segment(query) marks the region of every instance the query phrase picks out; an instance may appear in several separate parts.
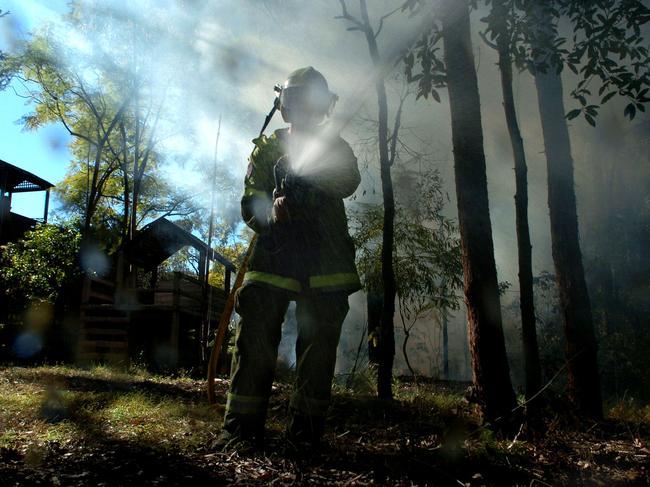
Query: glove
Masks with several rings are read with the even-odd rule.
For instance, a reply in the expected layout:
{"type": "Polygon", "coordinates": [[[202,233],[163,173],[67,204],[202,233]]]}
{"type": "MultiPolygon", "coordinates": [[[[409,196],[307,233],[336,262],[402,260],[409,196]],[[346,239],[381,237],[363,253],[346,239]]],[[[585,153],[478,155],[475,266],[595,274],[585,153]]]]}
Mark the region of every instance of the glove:
{"type": "Polygon", "coordinates": [[[289,208],[289,204],[288,200],[286,196],[277,196],[274,200],[271,212],[271,218],[272,222],[276,224],[289,223],[291,219],[289,208]]]}
{"type": "Polygon", "coordinates": [[[274,167],[274,171],[275,187],[283,194],[278,194],[277,196],[285,195],[289,196],[292,201],[292,207],[294,201],[298,206],[301,201],[310,190],[310,185],[308,181],[294,172],[292,169],[288,156],[285,155],[278,159],[274,167]]]}

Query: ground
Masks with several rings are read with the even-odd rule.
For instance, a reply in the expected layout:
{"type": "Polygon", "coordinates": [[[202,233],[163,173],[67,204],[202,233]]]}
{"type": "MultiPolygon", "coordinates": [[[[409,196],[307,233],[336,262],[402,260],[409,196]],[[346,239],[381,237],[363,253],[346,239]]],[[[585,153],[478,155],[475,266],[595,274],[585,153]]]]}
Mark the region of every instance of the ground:
{"type": "Polygon", "coordinates": [[[254,485],[346,485],[561,486],[605,486],[650,485],[650,406],[641,407],[626,400],[609,409],[607,421],[592,424],[552,417],[544,428],[545,434],[533,441],[524,439],[524,432],[503,439],[480,421],[475,410],[451,384],[395,382],[396,400],[389,404],[373,398],[370,383],[361,376],[352,390],[336,386],[325,445],[320,451],[287,452],[282,436],[290,385],[276,382],[271,402],[268,443],[264,450],[243,455],[217,452],[209,446],[218,434],[227,381],[218,379],[217,390],[222,403],[213,408],[206,403],[205,382],[185,377],[161,377],[139,370],[120,372],[102,366],[84,370],[60,366],[24,368],[0,367],[0,486],[31,485],[71,486],[223,484],[254,485]]]}

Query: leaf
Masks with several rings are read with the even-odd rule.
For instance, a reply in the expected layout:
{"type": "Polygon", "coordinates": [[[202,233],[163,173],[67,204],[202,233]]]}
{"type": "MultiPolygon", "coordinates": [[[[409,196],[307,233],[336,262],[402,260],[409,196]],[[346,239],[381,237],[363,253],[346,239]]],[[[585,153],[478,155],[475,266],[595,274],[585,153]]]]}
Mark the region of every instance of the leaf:
{"type": "Polygon", "coordinates": [[[595,120],[591,115],[587,114],[585,114],[585,118],[590,125],[594,127],[596,126],[596,124],[595,120]]]}
{"type": "Polygon", "coordinates": [[[612,91],[604,96],[601,102],[601,104],[605,104],[606,103],[613,97],[617,94],[615,91],[612,91]]]}
{"type": "Polygon", "coordinates": [[[582,113],[582,109],[575,109],[571,111],[566,115],[566,119],[569,120],[575,119],[577,117],[582,113]]]}
{"type": "Polygon", "coordinates": [[[636,105],[635,107],[634,103],[631,103],[626,106],[626,107],[624,111],[624,116],[629,117],[630,121],[634,119],[636,114],[636,105]]]}

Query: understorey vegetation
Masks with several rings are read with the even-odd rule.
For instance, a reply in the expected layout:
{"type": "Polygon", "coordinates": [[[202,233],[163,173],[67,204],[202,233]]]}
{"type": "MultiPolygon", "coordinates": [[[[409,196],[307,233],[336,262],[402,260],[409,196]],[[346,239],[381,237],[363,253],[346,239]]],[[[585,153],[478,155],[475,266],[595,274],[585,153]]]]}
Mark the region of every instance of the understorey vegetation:
{"type": "Polygon", "coordinates": [[[646,485],[650,478],[650,407],[641,407],[628,398],[608,407],[605,421],[585,423],[551,402],[543,434],[533,436],[523,428],[509,437],[503,437],[481,419],[469,393],[457,384],[422,380],[394,380],[395,401],[386,403],[368,392],[362,384],[374,380],[373,372],[360,372],[358,391],[336,385],[324,445],[316,451],[289,451],[283,435],[291,384],[276,381],[271,399],[266,444],[262,449],[245,454],[216,452],[210,446],[218,434],[228,382],[223,377],[217,380],[218,405],[210,407],[205,400],[205,383],[185,376],[168,377],[152,375],[143,369],[116,370],[105,367],[82,369],[60,366],[28,368],[10,367],[0,368],[0,384],[4,392],[0,400],[0,476],[3,485],[83,486],[88,485],[185,485],[189,482],[244,485],[409,485],[415,484],[483,486],[574,485],[646,485]]]}

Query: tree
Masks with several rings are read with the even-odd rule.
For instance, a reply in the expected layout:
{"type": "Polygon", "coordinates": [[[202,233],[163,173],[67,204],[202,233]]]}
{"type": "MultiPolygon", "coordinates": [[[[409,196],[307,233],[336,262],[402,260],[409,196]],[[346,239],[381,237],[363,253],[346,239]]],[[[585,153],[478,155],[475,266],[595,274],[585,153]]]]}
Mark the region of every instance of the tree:
{"type": "Polygon", "coordinates": [[[474,378],[480,395],[485,401],[484,407],[487,418],[493,420],[509,413],[516,404],[510,378],[501,319],[501,312],[489,210],[478,84],[472,51],[468,5],[464,2],[447,0],[443,3],[442,32],[451,112],[456,184],[466,298],[470,331],[470,346],[472,357],[474,378]]]}
{"type": "MultiPolygon", "coordinates": [[[[172,54],[157,53],[153,56],[150,30],[144,25],[130,18],[126,19],[117,11],[72,1],[67,19],[67,28],[83,33],[87,46],[80,50],[60,41],[54,29],[45,28],[32,38],[18,55],[7,57],[2,68],[15,79],[17,93],[35,104],[35,111],[22,119],[27,129],[35,129],[49,123],[61,123],[73,137],[70,148],[74,157],[67,175],[57,189],[64,211],[82,215],[82,232],[88,245],[101,245],[107,251],[115,250],[122,242],[132,239],[137,229],[143,222],[161,216],[185,217],[197,209],[191,196],[179,191],[163,180],[159,170],[165,159],[160,152],[159,143],[175,130],[167,117],[168,88],[174,75],[170,69],[162,77],[151,61],[172,54]]],[[[118,269],[118,277],[128,278],[130,270],[126,267],[118,269]]]]}
{"type": "Polygon", "coordinates": [[[552,246],[566,338],[570,395],[579,410],[590,417],[602,418],[602,403],[597,357],[597,346],[590,301],[585,278],[579,237],[570,138],[566,121],[583,113],[588,123],[594,125],[599,105],[587,103],[587,98],[592,95],[587,85],[595,78],[601,82],[598,96],[603,96],[601,104],[606,103],[618,93],[631,100],[624,112],[632,119],[637,109],[644,110],[650,81],[648,74],[648,50],[641,45],[640,26],[650,20],[650,11],[638,1],[626,2],[610,0],[591,5],[564,0],[557,2],[557,10],[532,5],[530,18],[532,70],[535,78],[547,160],[552,246]],[[565,114],[562,80],[560,74],[564,63],[581,78],[572,94],[580,103],[582,107],[565,114]],[[555,17],[566,14],[572,20],[574,49],[569,52],[557,47],[564,42],[558,33],[555,17]],[[623,62],[628,55],[632,59],[630,64],[623,62]],[[611,58],[618,54],[618,63],[611,58]]]}
{"type": "MultiPolygon", "coordinates": [[[[2,62],[7,58],[4,52],[0,51],[0,91],[4,90],[7,86],[11,79],[10,73],[3,67],[4,63],[2,62]]],[[[0,19],[10,13],[8,11],[4,11],[0,8],[0,19]]]]}
{"type": "MultiPolygon", "coordinates": [[[[175,187],[168,181],[159,176],[157,160],[150,165],[149,172],[142,182],[139,197],[139,209],[136,225],[161,217],[184,219],[197,212],[199,207],[197,199],[202,194],[190,194],[185,190],[175,187]]],[[[128,230],[127,219],[131,216],[131,212],[125,212],[125,198],[130,200],[129,192],[125,191],[124,175],[120,170],[116,170],[107,179],[102,188],[96,209],[91,222],[94,237],[108,252],[117,249],[122,242],[127,240],[128,230]]],[[[54,190],[61,204],[59,212],[68,216],[84,216],[87,205],[89,172],[87,165],[82,162],[72,161],[64,179],[58,183],[54,190]]]]}
{"type": "Polygon", "coordinates": [[[519,276],[519,298],[521,318],[525,375],[526,380],[525,387],[526,399],[532,398],[541,389],[541,368],[537,338],[533,286],[532,253],[528,216],[528,188],[526,155],[520,129],[514,100],[511,46],[512,28],[511,9],[506,0],[494,0],[491,12],[484,20],[488,23],[487,33],[496,44],[484,40],[498,51],[498,60],[506,121],[512,147],[515,169],[516,192],[515,196],[516,226],[519,276]]]}
{"type": "Polygon", "coordinates": [[[12,69],[14,78],[21,83],[23,90],[17,94],[35,104],[35,112],[22,118],[27,129],[36,129],[48,123],[60,122],[76,140],[71,149],[79,161],[85,161],[88,167],[88,186],[86,208],[83,220],[83,235],[89,236],[92,220],[100,201],[103,189],[108,179],[119,167],[113,161],[107,160],[109,138],[117,128],[130,102],[131,94],[120,89],[120,83],[115,84],[106,79],[92,63],[74,67],[64,65],[59,61],[66,58],[62,48],[52,38],[38,37],[31,41],[21,55],[9,57],[4,64],[12,69]],[[87,78],[80,73],[86,69],[91,70],[102,81],[92,86],[88,85],[87,78]]]}
{"type": "MultiPolygon", "coordinates": [[[[474,382],[484,413],[490,422],[508,414],[516,404],[510,378],[503,333],[499,295],[489,210],[478,83],[472,50],[468,4],[464,1],[446,0],[440,4],[440,13],[432,23],[432,29],[426,33],[405,58],[407,78],[418,85],[418,96],[440,99],[437,89],[447,86],[450,101],[456,192],[461,242],[465,300],[468,312],[468,327],[474,382]],[[444,61],[438,56],[438,43],[442,40],[444,52],[444,61]],[[414,74],[416,60],[420,69],[414,74]]],[[[412,0],[406,4],[413,11],[421,7],[424,1],[412,0]]]]}
{"type": "Polygon", "coordinates": [[[71,223],[64,226],[41,224],[24,235],[22,239],[0,247],[0,311],[0,355],[9,360],[44,358],[51,360],[70,360],[74,352],[76,327],[66,320],[67,313],[79,307],[80,283],[79,253],[81,245],[81,236],[76,225],[71,223]]]}
{"type": "MultiPolygon", "coordinates": [[[[544,71],[537,69],[534,74],[537,91],[547,163],[548,181],[548,202],[551,226],[552,251],[563,313],[564,331],[566,337],[570,393],[579,410],[595,418],[602,418],[602,403],[597,358],[597,346],[584,272],[580,247],[570,140],[565,114],[562,80],[558,72],[552,67],[544,71]]],[[[540,10],[537,18],[540,28],[552,36],[554,31],[550,16],[540,10]]]]}
{"type": "Polygon", "coordinates": [[[5,296],[21,304],[35,301],[44,301],[54,304],[60,295],[79,276],[78,255],[81,239],[79,233],[72,226],[62,227],[43,223],[25,234],[24,238],[0,248],[0,267],[4,270],[0,275],[0,285],[3,289],[5,296]]]}
{"type": "Polygon", "coordinates": [[[594,2],[582,2],[570,0],[558,0],[542,4],[537,2],[508,3],[512,16],[510,50],[519,68],[529,68],[535,77],[547,159],[549,202],[553,254],[560,293],[566,339],[570,396],[581,412],[596,418],[603,416],[597,364],[597,348],[589,298],[585,282],[579,238],[570,141],[566,119],[572,119],[582,114],[589,124],[595,125],[598,109],[617,94],[630,100],[624,113],[631,118],[649,101],[648,51],[643,45],[641,27],[650,20],[650,10],[639,1],[605,0],[594,2]],[[572,110],[565,117],[561,71],[567,65],[580,79],[571,94],[580,104],[580,108],[572,110]],[[572,31],[572,47],[566,48],[566,39],[558,34],[557,22],[562,15],[569,19],[572,31]],[[600,82],[598,92],[599,104],[589,104],[588,99],[593,97],[589,84],[600,82]]]}
{"type": "Polygon", "coordinates": [[[389,135],[388,118],[388,104],[384,79],[382,73],[385,61],[381,58],[377,43],[377,37],[387,16],[383,16],[376,30],[371,26],[365,0],[359,0],[360,20],[348,12],[345,0],[340,0],[342,12],[340,18],[348,21],[353,25],[348,29],[358,31],[364,34],[368,47],[371,60],[376,71],[375,84],[378,106],[378,145],[383,201],[383,228],[381,252],[381,266],[383,295],[382,300],[381,325],[379,337],[378,396],[385,399],[392,399],[392,373],[395,350],[394,323],[396,288],[395,274],[392,259],[394,244],[395,203],[391,173],[391,168],[395,159],[395,147],[400,116],[396,117],[395,130],[389,135]]]}
{"type": "MultiPolygon", "coordinates": [[[[442,214],[445,200],[442,181],[437,170],[410,170],[402,165],[396,175],[395,187],[396,192],[395,239],[393,254],[393,264],[396,274],[398,309],[404,335],[404,339],[401,346],[405,361],[411,373],[416,375],[408,357],[408,340],[417,321],[435,310],[456,309],[458,305],[454,291],[462,285],[462,270],[460,262],[460,250],[455,225],[442,214]]],[[[378,265],[382,252],[381,246],[383,215],[381,205],[363,204],[354,214],[355,243],[358,250],[358,267],[365,288],[381,288],[381,270],[378,265]]],[[[411,162],[423,163],[421,154],[416,154],[416,160],[411,162]]]]}

